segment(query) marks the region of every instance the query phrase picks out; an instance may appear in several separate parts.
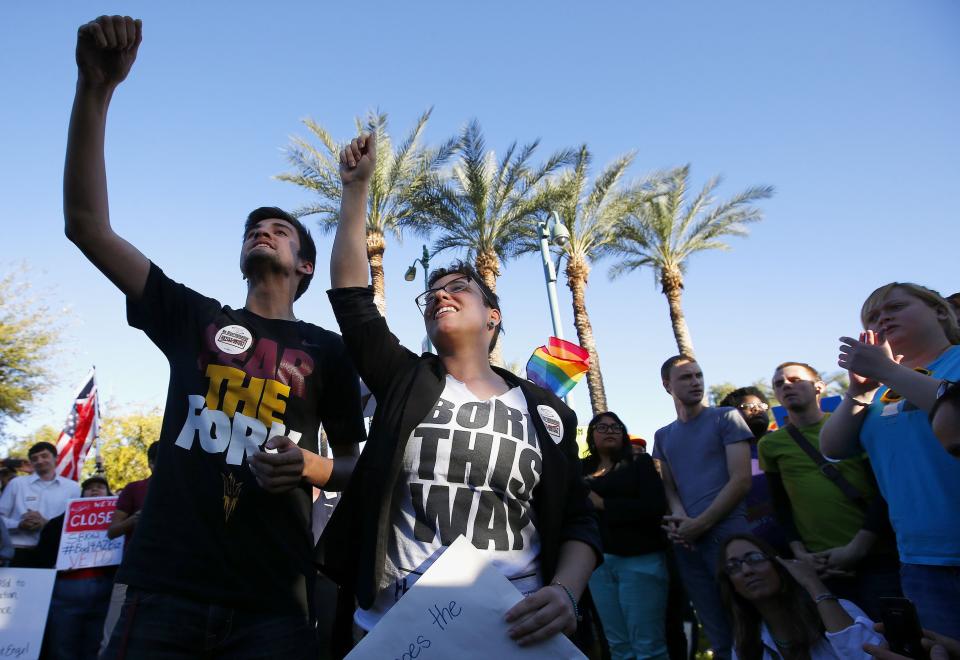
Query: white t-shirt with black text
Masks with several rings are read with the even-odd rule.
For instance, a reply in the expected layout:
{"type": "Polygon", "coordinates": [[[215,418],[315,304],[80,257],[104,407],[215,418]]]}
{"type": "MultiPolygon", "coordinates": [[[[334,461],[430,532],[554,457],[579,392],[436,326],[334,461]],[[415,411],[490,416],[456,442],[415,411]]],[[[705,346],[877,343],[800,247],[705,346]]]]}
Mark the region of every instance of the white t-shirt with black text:
{"type": "Polygon", "coordinates": [[[538,561],[540,546],[531,498],[542,473],[542,456],[522,391],[517,387],[485,401],[478,400],[463,383],[447,374],[444,390],[433,409],[412,433],[408,440],[394,497],[391,539],[387,549],[385,575],[386,587],[381,588],[370,610],[356,610],[355,622],[369,631],[459,535],[465,535],[525,595],[543,586],[538,561]]]}

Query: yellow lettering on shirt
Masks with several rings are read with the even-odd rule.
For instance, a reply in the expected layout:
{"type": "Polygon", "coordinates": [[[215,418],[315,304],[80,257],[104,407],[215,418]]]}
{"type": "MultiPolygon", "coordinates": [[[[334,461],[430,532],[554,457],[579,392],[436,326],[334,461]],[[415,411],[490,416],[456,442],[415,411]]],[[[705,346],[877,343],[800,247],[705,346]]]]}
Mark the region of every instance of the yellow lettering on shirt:
{"type": "Polygon", "coordinates": [[[241,370],[234,367],[210,364],[205,372],[211,382],[205,399],[207,407],[213,410],[222,410],[231,419],[238,411],[249,417],[255,417],[268,427],[274,422],[283,422],[286,405],[291,390],[289,386],[275,380],[251,377],[241,370]]]}
{"type": "Polygon", "coordinates": [[[284,415],[291,388],[287,385],[271,379],[267,379],[263,390],[263,394],[257,414],[258,419],[267,426],[271,426],[274,421],[280,422],[284,422],[284,415]]]}

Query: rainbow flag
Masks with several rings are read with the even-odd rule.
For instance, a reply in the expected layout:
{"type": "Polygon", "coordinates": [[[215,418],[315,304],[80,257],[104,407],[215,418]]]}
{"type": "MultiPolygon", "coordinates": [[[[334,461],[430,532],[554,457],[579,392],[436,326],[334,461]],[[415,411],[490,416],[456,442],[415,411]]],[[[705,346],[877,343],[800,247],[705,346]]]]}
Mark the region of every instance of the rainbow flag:
{"type": "Polygon", "coordinates": [[[555,393],[559,397],[565,396],[583,377],[589,367],[589,355],[587,351],[576,344],[550,336],[546,345],[536,349],[526,365],[527,378],[536,384],[555,393]]]}

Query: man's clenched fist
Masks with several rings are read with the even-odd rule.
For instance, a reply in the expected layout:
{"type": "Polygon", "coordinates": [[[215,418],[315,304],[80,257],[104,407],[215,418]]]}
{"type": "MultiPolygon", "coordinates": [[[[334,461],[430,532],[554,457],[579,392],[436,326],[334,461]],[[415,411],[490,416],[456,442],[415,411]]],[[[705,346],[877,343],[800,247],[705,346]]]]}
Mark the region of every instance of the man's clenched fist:
{"type": "Polygon", "coordinates": [[[138,48],[142,39],[142,24],[140,20],[122,16],[102,16],[78,28],[76,58],[82,83],[97,85],[116,86],[126,78],[136,58],[138,48]]]}

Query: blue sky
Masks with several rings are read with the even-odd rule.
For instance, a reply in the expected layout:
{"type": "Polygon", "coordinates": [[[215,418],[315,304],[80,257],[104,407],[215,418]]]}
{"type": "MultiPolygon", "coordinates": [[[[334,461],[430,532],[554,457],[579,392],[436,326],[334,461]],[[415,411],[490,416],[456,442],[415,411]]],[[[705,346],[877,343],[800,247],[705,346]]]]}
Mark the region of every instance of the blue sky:
{"type": "MultiPolygon", "coordinates": [[[[26,263],[38,295],[64,333],[56,362],[62,384],[41,397],[17,432],[63,421],[72,392],[92,363],[112,409],[163,404],[167,380],[166,361],[145,337],[125,325],[123,298],[62,236],[61,187],[66,128],[76,75],[73,54],[77,26],[101,13],[130,13],[144,20],[144,41],[134,70],[115,96],[108,124],[107,158],[113,226],[176,279],[236,307],[245,293],[237,266],[243,218],[250,209],[267,204],[294,208],[309,200],[308,193],[270,178],[287,169],[281,150],[311,116],[340,138],[352,137],[353,117],[375,107],[389,113],[394,134],[405,134],[420,111],[436,107],[426,136],[436,143],[476,116],[491,147],[501,152],[513,141],[542,140],[541,154],[587,142],[599,167],[625,151],[638,152],[631,176],[690,162],[694,189],[715,173],[726,177],[717,194],[723,199],[752,184],[772,184],[777,195],[762,205],[767,218],[725,253],[696,254],[689,263],[684,307],[707,382],[752,383],[785,359],[808,361],[825,371],[835,370],[838,336],[857,332],[859,305],[872,288],[892,280],[918,281],[948,294],[960,289],[953,264],[960,235],[952,201],[960,170],[960,5],[949,0],[774,3],[763,1],[724,2],[330,3],[313,2],[97,3],[79,1],[5,4],[0,25],[0,76],[6,93],[0,107],[0,203],[6,234],[0,245],[0,274],[26,263]]],[[[649,437],[675,415],[658,381],[659,364],[676,351],[663,298],[647,270],[610,282],[603,261],[594,268],[587,295],[610,405],[635,432],[649,437]]],[[[504,301],[506,359],[523,362],[551,332],[539,258],[529,256],[506,265],[498,289],[504,301]]],[[[421,250],[419,238],[389,243],[385,261],[389,320],[404,344],[418,346],[423,330],[412,301],[418,287],[403,281],[403,272],[421,250]]],[[[324,293],[331,237],[320,236],[318,277],[296,310],[300,317],[335,329],[324,293]]],[[[569,291],[560,283],[560,304],[568,339],[574,336],[569,291]]],[[[590,416],[585,384],[574,390],[582,421],[590,416]]]]}

